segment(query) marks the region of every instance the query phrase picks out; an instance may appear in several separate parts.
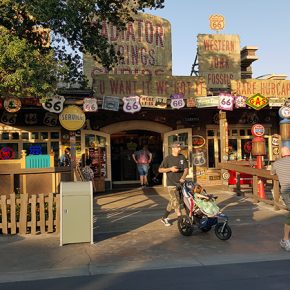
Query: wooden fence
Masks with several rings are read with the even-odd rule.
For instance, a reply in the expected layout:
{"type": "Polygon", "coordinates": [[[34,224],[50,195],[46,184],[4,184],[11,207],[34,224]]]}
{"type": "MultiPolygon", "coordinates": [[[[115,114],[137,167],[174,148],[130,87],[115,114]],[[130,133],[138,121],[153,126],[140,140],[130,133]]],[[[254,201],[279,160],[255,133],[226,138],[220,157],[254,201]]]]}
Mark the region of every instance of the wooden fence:
{"type": "Polygon", "coordinates": [[[14,193],[9,195],[1,195],[0,206],[0,229],[3,234],[25,234],[29,233],[34,235],[38,233],[50,233],[55,232],[59,233],[60,223],[60,199],[59,194],[55,194],[51,193],[47,195],[41,194],[27,195],[29,194],[21,194],[17,196],[14,193]]]}
{"type": "MultiPolygon", "coordinates": [[[[235,163],[234,162],[228,163],[224,162],[218,164],[218,168],[226,170],[233,170],[237,172],[238,174],[242,172],[242,173],[246,173],[253,176],[253,188],[252,186],[253,193],[253,197],[255,201],[262,201],[269,204],[273,205],[275,210],[284,209],[286,209],[285,205],[281,204],[280,201],[280,193],[278,176],[276,175],[271,175],[269,170],[263,169],[258,169],[247,166],[239,165],[239,162],[235,163]],[[258,183],[260,178],[264,179],[265,180],[270,180],[272,183],[272,188],[273,200],[269,200],[260,198],[258,195],[258,183]]],[[[237,191],[240,191],[239,177],[238,179],[237,177],[237,191]]]]}

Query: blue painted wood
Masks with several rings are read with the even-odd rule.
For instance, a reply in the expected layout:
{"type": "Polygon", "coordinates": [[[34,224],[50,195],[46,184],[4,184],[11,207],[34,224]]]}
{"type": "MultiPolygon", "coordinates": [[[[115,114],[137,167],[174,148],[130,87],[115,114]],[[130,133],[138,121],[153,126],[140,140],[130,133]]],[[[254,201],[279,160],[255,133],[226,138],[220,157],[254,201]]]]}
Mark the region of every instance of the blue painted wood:
{"type": "Polygon", "coordinates": [[[50,156],[48,155],[29,155],[27,156],[26,157],[26,168],[49,168],[50,166],[50,156]]]}

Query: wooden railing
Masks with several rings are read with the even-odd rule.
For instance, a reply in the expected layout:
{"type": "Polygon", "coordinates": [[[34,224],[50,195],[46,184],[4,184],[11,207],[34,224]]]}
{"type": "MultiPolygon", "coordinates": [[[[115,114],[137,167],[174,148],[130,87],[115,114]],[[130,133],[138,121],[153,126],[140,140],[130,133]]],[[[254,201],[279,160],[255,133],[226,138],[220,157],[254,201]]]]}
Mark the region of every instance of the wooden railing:
{"type": "Polygon", "coordinates": [[[60,223],[60,201],[59,194],[55,194],[51,193],[47,195],[41,194],[34,195],[22,194],[18,197],[13,193],[8,196],[6,195],[1,195],[0,206],[0,228],[3,234],[25,234],[29,233],[34,235],[37,233],[50,233],[55,232],[59,233],[60,223]]]}
{"type": "MultiPolygon", "coordinates": [[[[233,163],[235,162],[224,162],[218,164],[218,168],[220,169],[229,170],[233,170],[237,172],[238,173],[245,173],[253,176],[253,184],[252,188],[253,192],[253,197],[255,201],[262,201],[266,203],[272,204],[276,210],[282,209],[286,209],[285,206],[280,203],[280,193],[278,176],[276,175],[271,175],[269,170],[263,169],[258,169],[248,166],[243,165],[239,165],[239,162],[233,163]],[[258,183],[261,178],[268,180],[272,180],[273,188],[272,187],[273,196],[273,200],[269,200],[260,198],[258,195],[258,183]]],[[[240,189],[239,178],[237,178],[237,191],[241,190],[240,189]]]]}

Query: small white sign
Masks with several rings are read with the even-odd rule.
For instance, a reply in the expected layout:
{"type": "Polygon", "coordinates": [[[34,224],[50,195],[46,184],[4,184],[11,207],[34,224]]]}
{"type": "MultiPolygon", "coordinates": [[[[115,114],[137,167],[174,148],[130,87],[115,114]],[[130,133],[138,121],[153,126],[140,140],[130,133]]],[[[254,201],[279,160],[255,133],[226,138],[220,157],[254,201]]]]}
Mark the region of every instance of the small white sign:
{"type": "Polygon", "coordinates": [[[234,97],[232,95],[226,94],[222,94],[220,95],[219,96],[219,104],[218,108],[224,110],[232,111],[233,109],[234,101],[234,97]]]}
{"type": "Polygon", "coordinates": [[[128,113],[133,113],[137,112],[141,110],[140,99],[140,97],[138,96],[130,96],[128,97],[124,97],[123,100],[123,110],[128,113]]]}
{"type": "Polygon", "coordinates": [[[42,107],[46,110],[53,113],[60,113],[63,111],[63,107],[65,100],[66,99],[62,96],[54,96],[51,98],[45,99],[44,103],[43,101],[42,103],[42,107]]]}
{"type": "Polygon", "coordinates": [[[181,94],[175,94],[170,97],[171,99],[171,107],[174,109],[179,109],[184,107],[185,105],[184,96],[181,94]]]}
{"type": "Polygon", "coordinates": [[[95,98],[84,98],[83,109],[84,112],[96,112],[98,109],[97,99],[95,98]]]}

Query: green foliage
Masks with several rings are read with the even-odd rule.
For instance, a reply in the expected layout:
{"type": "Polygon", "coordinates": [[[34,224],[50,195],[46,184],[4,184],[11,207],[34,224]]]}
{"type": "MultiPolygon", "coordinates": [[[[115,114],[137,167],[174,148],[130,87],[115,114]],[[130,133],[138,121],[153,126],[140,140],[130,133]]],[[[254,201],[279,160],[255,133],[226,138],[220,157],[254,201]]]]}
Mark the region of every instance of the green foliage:
{"type": "Polygon", "coordinates": [[[55,81],[57,77],[63,81],[72,83],[77,82],[85,85],[85,80],[82,74],[82,53],[89,53],[106,68],[110,70],[119,60],[113,46],[108,43],[106,38],[101,35],[100,28],[102,20],[110,21],[120,29],[124,29],[126,24],[138,11],[142,11],[146,8],[155,9],[163,8],[164,0],[65,0],[60,1],[54,0],[1,0],[0,7],[0,26],[1,30],[0,41],[0,88],[0,94],[5,95],[10,94],[20,96],[41,96],[55,87],[55,81]],[[43,47],[41,35],[35,32],[35,27],[49,28],[51,41],[49,47],[43,47]]]}
{"type": "Polygon", "coordinates": [[[4,96],[33,97],[40,97],[44,96],[49,92],[53,91],[56,85],[56,62],[54,58],[52,49],[46,52],[48,53],[42,53],[32,45],[28,43],[26,39],[20,39],[12,34],[10,34],[8,30],[3,27],[0,27],[0,94],[4,96]]]}

